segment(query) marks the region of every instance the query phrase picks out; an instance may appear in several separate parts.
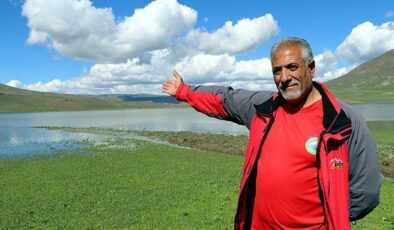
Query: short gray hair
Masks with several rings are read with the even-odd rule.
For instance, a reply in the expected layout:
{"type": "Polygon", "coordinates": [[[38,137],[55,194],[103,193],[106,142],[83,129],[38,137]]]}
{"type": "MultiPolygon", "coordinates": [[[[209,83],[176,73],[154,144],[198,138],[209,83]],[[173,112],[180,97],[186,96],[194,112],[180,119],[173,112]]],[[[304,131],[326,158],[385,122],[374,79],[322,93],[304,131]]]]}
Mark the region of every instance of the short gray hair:
{"type": "Polygon", "coordinates": [[[271,60],[276,52],[281,48],[285,46],[292,45],[296,45],[301,49],[301,53],[304,60],[307,65],[312,59],[313,61],[313,55],[312,50],[308,42],[304,39],[296,37],[286,37],[281,40],[273,45],[271,49],[271,60]]]}

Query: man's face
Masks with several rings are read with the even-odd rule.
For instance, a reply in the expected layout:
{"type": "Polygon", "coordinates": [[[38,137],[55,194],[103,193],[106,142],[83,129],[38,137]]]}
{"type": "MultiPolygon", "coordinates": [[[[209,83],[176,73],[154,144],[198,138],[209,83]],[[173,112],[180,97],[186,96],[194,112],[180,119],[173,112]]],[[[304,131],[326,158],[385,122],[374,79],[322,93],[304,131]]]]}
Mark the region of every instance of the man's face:
{"type": "Polygon", "coordinates": [[[296,45],[286,45],[279,48],[272,58],[271,62],[274,80],[279,91],[286,101],[292,103],[296,103],[300,101],[306,97],[309,93],[312,88],[312,79],[314,75],[314,62],[306,63],[302,57],[301,49],[296,45]]]}

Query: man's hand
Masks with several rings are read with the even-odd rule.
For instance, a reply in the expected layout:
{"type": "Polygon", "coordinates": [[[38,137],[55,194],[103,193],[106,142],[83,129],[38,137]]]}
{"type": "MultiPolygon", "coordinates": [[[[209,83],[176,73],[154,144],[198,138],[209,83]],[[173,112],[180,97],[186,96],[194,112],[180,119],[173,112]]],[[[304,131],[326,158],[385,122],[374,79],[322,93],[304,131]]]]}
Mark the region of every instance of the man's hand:
{"type": "Polygon", "coordinates": [[[183,81],[182,77],[178,74],[176,70],[174,70],[173,73],[175,80],[169,80],[165,81],[162,85],[162,92],[168,94],[172,96],[175,96],[178,88],[183,82],[183,81]]]}

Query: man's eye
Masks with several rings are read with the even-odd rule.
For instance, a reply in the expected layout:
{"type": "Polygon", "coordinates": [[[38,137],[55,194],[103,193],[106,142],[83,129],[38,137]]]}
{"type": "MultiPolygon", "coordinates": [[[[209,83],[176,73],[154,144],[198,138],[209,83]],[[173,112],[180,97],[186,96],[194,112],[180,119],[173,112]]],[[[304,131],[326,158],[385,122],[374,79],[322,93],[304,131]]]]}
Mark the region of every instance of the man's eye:
{"type": "Polygon", "coordinates": [[[296,65],[292,65],[288,66],[288,69],[292,71],[294,71],[298,69],[298,66],[296,65]]]}
{"type": "Polygon", "coordinates": [[[272,69],[273,75],[277,75],[280,74],[280,68],[274,68],[272,69]]]}

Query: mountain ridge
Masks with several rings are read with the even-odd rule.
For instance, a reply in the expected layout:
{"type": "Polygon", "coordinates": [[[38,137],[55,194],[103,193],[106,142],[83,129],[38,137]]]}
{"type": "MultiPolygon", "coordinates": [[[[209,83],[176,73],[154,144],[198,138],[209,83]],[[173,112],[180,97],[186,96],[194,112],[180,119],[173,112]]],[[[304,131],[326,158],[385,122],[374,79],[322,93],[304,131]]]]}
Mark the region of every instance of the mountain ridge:
{"type": "Polygon", "coordinates": [[[339,98],[351,103],[394,103],[394,49],[393,49],[381,55],[363,63],[344,75],[338,78],[325,82],[328,88],[339,98]]]}

